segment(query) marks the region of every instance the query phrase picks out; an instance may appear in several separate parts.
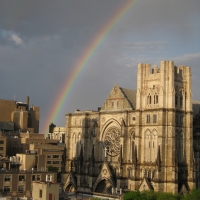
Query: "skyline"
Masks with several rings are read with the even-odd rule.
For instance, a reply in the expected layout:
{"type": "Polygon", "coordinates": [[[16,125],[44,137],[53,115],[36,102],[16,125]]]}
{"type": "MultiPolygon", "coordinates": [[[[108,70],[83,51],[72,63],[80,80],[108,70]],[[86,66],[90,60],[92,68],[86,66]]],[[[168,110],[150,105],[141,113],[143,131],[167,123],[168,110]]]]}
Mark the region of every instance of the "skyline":
{"type": "Polygon", "coordinates": [[[98,49],[91,57],[78,77],[79,79],[74,82],[70,95],[68,95],[61,108],[55,121],[49,121],[59,126],[65,126],[65,114],[79,109],[84,110],[95,110],[103,105],[104,101],[112,88],[116,84],[123,88],[136,89],[136,76],[138,63],[148,63],[159,66],[161,60],[173,60],[176,65],[190,66],[192,68],[193,84],[193,99],[200,100],[200,95],[198,91],[199,77],[200,70],[198,65],[200,60],[200,25],[198,21],[200,17],[200,2],[197,0],[173,1],[161,2],[158,0],[151,0],[123,1],[118,0],[106,1],[107,0],[97,1],[88,0],[82,1],[77,1],[69,0],[64,2],[44,1],[18,1],[16,2],[8,1],[0,1],[0,64],[1,68],[0,79],[1,98],[14,99],[21,101],[25,101],[26,95],[30,96],[31,103],[41,108],[40,125],[40,131],[49,128],[44,126],[49,115],[57,100],[56,98],[74,69],[76,64],[83,55],[91,43],[110,19],[126,4],[134,4],[129,10],[115,25],[104,39],[98,49]]]}

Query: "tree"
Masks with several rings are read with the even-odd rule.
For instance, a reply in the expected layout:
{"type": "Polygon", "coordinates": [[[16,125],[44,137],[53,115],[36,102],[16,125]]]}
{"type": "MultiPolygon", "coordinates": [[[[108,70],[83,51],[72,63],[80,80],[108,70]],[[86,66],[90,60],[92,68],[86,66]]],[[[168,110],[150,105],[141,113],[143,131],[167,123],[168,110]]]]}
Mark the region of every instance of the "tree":
{"type": "Polygon", "coordinates": [[[48,166],[47,167],[48,171],[58,172],[58,168],[57,167],[53,167],[52,165],[48,166]]]}
{"type": "Polygon", "coordinates": [[[199,200],[200,198],[200,190],[191,190],[189,193],[184,196],[183,196],[182,200],[199,200]]]}

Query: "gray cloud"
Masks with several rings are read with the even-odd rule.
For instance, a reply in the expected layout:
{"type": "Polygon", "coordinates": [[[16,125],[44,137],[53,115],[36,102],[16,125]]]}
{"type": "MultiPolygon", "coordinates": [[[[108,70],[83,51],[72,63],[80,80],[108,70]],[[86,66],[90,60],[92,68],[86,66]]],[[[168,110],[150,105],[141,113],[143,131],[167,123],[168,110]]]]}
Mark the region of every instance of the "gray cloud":
{"type": "MultiPolygon", "coordinates": [[[[29,95],[33,104],[41,107],[41,129],[60,90],[68,79],[75,65],[80,58],[87,50],[92,40],[100,31],[119,8],[123,6],[125,1],[117,0],[103,0],[99,1],[89,0],[76,0],[60,1],[48,0],[32,1],[20,0],[16,1],[8,0],[1,0],[0,5],[0,93],[3,98],[16,98],[21,101],[25,100],[25,96],[29,95]]],[[[195,99],[200,99],[198,91],[199,80],[198,80],[200,57],[200,40],[199,38],[200,26],[199,20],[200,16],[200,0],[170,0],[166,1],[154,0],[141,0],[136,2],[126,15],[111,29],[88,63],[84,68],[74,86],[72,91],[64,105],[58,119],[54,122],[58,125],[65,126],[65,112],[73,112],[76,108],[83,109],[96,109],[101,106],[115,83],[120,86],[135,89],[136,87],[136,81],[137,67],[138,63],[148,63],[159,65],[161,60],[174,60],[176,65],[187,65],[192,67],[193,77],[193,94],[195,99]]]]}

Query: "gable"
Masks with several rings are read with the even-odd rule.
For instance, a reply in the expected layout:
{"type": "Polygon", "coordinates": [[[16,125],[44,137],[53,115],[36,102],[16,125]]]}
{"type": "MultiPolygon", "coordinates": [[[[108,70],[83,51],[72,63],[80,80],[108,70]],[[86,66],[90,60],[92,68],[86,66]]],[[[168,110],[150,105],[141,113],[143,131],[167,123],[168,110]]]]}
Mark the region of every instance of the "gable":
{"type": "Polygon", "coordinates": [[[113,187],[115,186],[115,182],[114,180],[111,172],[107,162],[104,162],[103,164],[100,172],[94,185],[94,189],[97,187],[98,183],[102,180],[108,180],[113,187]]]}
{"type": "Polygon", "coordinates": [[[136,91],[128,89],[122,88],[121,88],[117,85],[115,85],[108,96],[101,109],[101,111],[108,110],[122,110],[126,109],[131,110],[135,109],[136,101],[136,91]]]}
{"type": "Polygon", "coordinates": [[[70,172],[67,177],[65,181],[65,183],[63,187],[64,191],[65,190],[67,186],[71,184],[75,189],[76,187],[76,180],[75,180],[72,172],[70,172]]]}
{"type": "Polygon", "coordinates": [[[152,188],[147,178],[145,177],[144,177],[140,185],[139,190],[140,191],[149,190],[153,189],[152,188]]]}

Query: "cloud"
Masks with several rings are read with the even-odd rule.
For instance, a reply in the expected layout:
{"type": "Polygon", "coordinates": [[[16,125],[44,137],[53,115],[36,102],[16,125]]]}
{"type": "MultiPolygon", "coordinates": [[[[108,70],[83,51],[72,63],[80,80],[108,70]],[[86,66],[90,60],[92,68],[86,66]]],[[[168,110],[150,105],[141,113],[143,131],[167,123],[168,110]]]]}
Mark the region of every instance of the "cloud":
{"type": "Polygon", "coordinates": [[[164,41],[150,41],[148,42],[127,42],[120,44],[122,48],[125,48],[130,49],[136,51],[144,52],[145,51],[157,52],[164,49],[166,44],[168,43],[164,41]]]}
{"type": "Polygon", "coordinates": [[[1,32],[1,40],[5,40],[2,42],[7,45],[13,45],[13,44],[17,46],[23,45],[23,41],[18,35],[18,34],[13,31],[9,31],[3,30],[1,32]]]}
{"type": "Polygon", "coordinates": [[[15,42],[16,45],[22,45],[23,43],[22,39],[17,35],[16,34],[12,34],[11,36],[10,34],[10,39],[15,42]]]}
{"type": "Polygon", "coordinates": [[[189,54],[185,54],[177,57],[172,58],[178,62],[182,62],[185,63],[183,62],[187,63],[195,60],[199,60],[200,62],[200,52],[196,52],[198,53],[189,54]]]}

